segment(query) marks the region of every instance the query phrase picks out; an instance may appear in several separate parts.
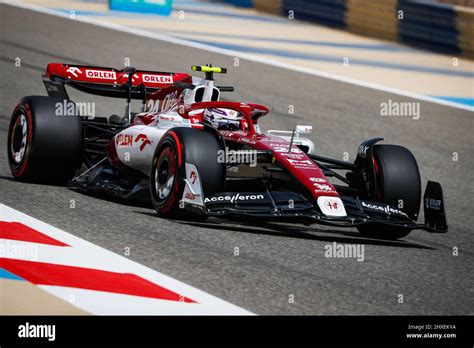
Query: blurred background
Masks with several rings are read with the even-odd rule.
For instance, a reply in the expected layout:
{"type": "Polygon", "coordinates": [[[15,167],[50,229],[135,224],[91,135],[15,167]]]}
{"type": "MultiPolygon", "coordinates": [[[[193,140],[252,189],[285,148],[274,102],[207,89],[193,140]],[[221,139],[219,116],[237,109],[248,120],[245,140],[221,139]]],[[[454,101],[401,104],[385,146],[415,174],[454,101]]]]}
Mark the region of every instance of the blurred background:
{"type": "Polygon", "coordinates": [[[21,0],[26,3],[38,5],[67,13],[72,17],[79,16],[202,44],[244,54],[249,54],[281,63],[405,91],[411,93],[416,93],[470,108],[474,106],[474,0],[234,0],[35,0],[21,0]]]}

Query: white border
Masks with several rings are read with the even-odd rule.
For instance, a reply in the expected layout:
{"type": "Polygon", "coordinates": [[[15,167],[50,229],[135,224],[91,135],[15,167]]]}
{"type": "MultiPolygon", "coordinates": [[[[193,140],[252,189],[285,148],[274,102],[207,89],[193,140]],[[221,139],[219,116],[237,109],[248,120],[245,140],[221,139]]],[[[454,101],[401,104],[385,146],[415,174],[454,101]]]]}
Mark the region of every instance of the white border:
{"type": "MultiPolygon", "coordinates": [[[[329,79],[385,92],[441,105],[474,112],[474,107],[468,106],[416,93],[405,91],[390,87],[325,72],[315,69],[307,68],[262,57],[255,56],[251,54],[243,53],[237,51],[225,49],[181,39],[129,27],[117,24],[102,22],[92,18],[76,15],[74,20],[85,23],[153,39],[212,52],[244,59],[285,69],[329,79]]],[[[69,18],[67,14],[47,8],[29,4],[15,2],[12,0],[0,0],[0,2],[13,6],[55,16],[65,18],[69,18]]]]}

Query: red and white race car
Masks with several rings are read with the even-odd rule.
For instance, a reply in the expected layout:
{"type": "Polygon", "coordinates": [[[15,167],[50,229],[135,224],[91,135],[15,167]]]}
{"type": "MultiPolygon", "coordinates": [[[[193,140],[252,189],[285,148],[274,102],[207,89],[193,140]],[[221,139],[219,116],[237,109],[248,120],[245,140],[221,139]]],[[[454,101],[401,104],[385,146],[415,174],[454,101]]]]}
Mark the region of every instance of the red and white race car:
{"type": "Polygon", "coordinates": [[[21,99],[11,117],[8,139],[8,156],[12,174],[17,180],[66,185],[89,192],[99,192],[136,201],[151,201],[160,217],[203,220],[208,217],[241,217],[279,221],[294,221],[344,227],[356,227],[364,236],[392,239],[404,237],[413,229],[423,229],[432,232],[446,232],[447,228],[441,185],[429,180],[424,197],[424,224],[417,223],[421,197],[421,182],[417,163],[411,152],[402,146],[377,144],[382,138],[369,139],[359,146],[355,162],[351,163],[316,155],[314,143],[303,135],[311,133],[311,126],[298,126],[292,131],[260,131],[259,120],[270,111],[265,105],[220,100],[221,93],[233,91],[233,87],[215,85],[214,74],[227,72],[224,68],[208,66],[193,66],[191,70],[204,72],[206,77],[201,78],[182,73],[143,71],[132,68],[119,69],[50,63],[43,78],[49,96],[29,96],[21,99]],[[70,100],[65,85],[95,95],[126,99],[127,105],[125,116],[89,117],[81,113],[77,104],[70,100]],[[132,112],[131,107],[134,98],[142,101],[142,112],[132,112]]]}

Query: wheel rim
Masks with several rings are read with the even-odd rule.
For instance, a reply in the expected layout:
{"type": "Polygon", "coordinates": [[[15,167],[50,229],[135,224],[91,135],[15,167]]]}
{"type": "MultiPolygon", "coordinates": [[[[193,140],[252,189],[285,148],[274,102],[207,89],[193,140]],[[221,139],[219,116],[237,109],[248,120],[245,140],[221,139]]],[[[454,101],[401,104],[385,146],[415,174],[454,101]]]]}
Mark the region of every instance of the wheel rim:
{"type": "Polygon", "coordinates": [[[174,185],[176,169],[175,171],[175,153],[171,147],[167,147],[161,154],[158,160],[156,165],[155,176],[155,189],[158,200],[161,203],[167,201],[167,200],[171,194],[174,185]]]}
{"type": "Polygon", "coordinates": [[[26,116],[22,112],[17,118],[12,128],[12,133],[10,148],[11,156],[13,160],[13,163],[16,167],[20,165],[25,157],[27,147],[28,143],[28,124],[26,116]]]}

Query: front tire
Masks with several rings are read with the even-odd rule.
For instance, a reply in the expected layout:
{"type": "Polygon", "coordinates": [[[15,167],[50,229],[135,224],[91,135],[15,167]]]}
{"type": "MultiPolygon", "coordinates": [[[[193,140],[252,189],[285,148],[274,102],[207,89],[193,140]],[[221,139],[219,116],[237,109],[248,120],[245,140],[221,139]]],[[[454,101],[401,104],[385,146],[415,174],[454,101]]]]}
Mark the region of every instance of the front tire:
{"type": "Polygon", "coordinates": [[[203,130],[181,127],[170,129],[163,137],[158,145],[153,158],[152,169],[150,176],[150,185],[152,202],[160,217],[187,220],[204,220],[207,216],[202,212],[196,213],[183,209],[181,201],[186,184],[184,180],[186,176],[185,163],[195,164],[200,179],[204,197],[223,191],[225,176],[225,163],[218,163],[217,158],[218,152],[222,147],[217,137],[212,133],[203,130]]]}
{"type": "MultiPolygon", "coordinates": [[[[373,150],[374,152],[374,165],[376,180],[374,200],[381,203],[384,203],[398,207],[401,202],[403,205],[402,210],[407,214],[409,218],[416,221],[418,216],[421,197],[421,181],[418,166],[416,160],[413,155],[407,148],[396,145],[376,145],[373,150]]],[[[358,227],[359,232],[365,237],[381,239],[398,239],[407,236],[411,230],[403,227],[382,225],[374,222],[373,224],[363,225],[358,227]]]]}
{"type": "Polygon", "coordinates": [[[21,99],[12,114],[8,134],[8,159],[11,172],[15,179],[22,181],[50,184],[63,184],[73,177],[82,162],[82,131],[80,115],[64,115],[58,114],[57,110],[75,110],[75,105],[70,101],[54,97],[38,96],[29,96],[21,99]]]}

